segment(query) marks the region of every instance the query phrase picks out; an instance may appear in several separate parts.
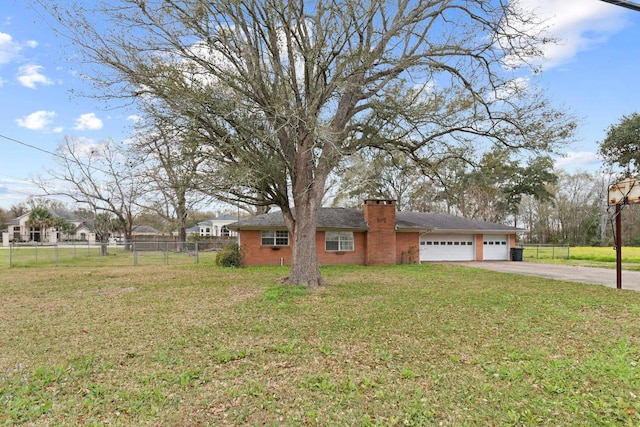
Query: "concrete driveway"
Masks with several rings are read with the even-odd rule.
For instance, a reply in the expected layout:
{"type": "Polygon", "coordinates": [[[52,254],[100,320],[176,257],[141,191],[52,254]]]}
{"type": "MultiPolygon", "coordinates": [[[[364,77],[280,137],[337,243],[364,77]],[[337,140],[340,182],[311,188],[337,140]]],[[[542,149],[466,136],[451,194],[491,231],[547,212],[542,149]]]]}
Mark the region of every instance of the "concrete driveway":
{"type": "MultiPolygon", "coordinates": [[[[456,262],[455,264],[501,272],[535,276],[559,280],[602,285],[616,288],[616,269],[610,269],[538,263],[505,261],[486,261],[484,262],[456,262]]],[[[640,271],[622,271],[622,289],[640,291],[640,271]]]]}

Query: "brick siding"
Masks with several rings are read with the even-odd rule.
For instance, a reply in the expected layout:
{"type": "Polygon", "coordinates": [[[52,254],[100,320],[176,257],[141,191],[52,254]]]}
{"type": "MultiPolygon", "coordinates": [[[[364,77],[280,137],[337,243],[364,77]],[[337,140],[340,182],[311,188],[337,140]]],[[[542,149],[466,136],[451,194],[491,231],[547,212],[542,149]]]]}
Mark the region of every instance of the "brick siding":
{"type": "MultiPolygon", "coordinates": [[[[240,244],[243,262],[243,266],[265,266],[290,265],[292,254],[292,240],[290,235],[289,246],[262,246],[261,241],[261,231],[257,230],[241,230],[240,244]]],[[[325,251],[325,231],[316,231],[316,242],[318,253],[319,265],[361,265],[365,263],[365,246],[366,238],[364,232],[354,232],[354,251],[325,251]]]]}
{"type": "Polygon", "coordinates": [[[366,252],[366,256],[365,261],[366,265],[388,265],[396,263],[396,208],[395,201],[391,200],[366,200],[364,206],[364,218],[370,228],[367,233],[366,252]]]}

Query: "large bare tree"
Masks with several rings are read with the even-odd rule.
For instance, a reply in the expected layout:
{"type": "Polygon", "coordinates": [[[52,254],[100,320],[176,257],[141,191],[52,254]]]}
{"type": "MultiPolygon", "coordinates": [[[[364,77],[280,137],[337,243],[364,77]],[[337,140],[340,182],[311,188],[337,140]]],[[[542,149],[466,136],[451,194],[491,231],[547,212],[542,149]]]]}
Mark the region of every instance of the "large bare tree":
{"type": "Polygon", "coordinates": [[[178,230],[178,244],[186,242],[186,231],[189,214],[210,200],[210,196],[199,190],[202,186],[201,168],[206,159],[199,147],[202,143],[200,135],[189,127],[179,126],[179,120],[174,120],[171,115],[167,116],[154,109],[146,109],[150,114],[144,115],[145,119],[137,124],[137,130],[132,145],[143,165],[143,173],[141,177],[148,185],[148,190],[142,198],[141,202],[146,209],[150,210],[172,224],[178,230]]]}
{"type": "MultiPolygon", "coordinates": [[[[105,213],[112,214],[123,229],[126,242],[131,242],[140,198],[145,192],[144,181],[140,179],[140,165],[127,154],[128,147],[112,140],[105,140],[100,143],[87,143],[81,139],[67,136],[59,143],[54,160],[58,166],[46,169],[45,174],[35,181],[46,195],[67,197],[80,205],[87,206],[95,217],[105,213]]],[[[104,238],[108,238],[108,233],[102,233],[104,238]]]]}
{"type": "Polygon", "coordinates": [[[218,160],[235,179],[228,192],[236,197],[280,206],[294,242],[290,282],[314,287],[322,283],[315,245],[316,219],[328,178],[344,156],[368,147],[401,151],[422,163],[434,162],[460,146],[488,147],[497,143],[514,149],[549,150],[569,136],[572,127],[563,112],[554,111],[538,89],[528,84],[520,68],[540,53],[539,44],[545,42],[538,25],[514,0],[398,0],[394,1],[320,0],[309,2],[278,0],[116,0],[89,2],[35,0],[57,17],[55,21],[94,68],[86,74],[95,80],[100,93],[108,97],[137,96],[156,99],[198,122],[198,131],[208,138],[218,160]]]}

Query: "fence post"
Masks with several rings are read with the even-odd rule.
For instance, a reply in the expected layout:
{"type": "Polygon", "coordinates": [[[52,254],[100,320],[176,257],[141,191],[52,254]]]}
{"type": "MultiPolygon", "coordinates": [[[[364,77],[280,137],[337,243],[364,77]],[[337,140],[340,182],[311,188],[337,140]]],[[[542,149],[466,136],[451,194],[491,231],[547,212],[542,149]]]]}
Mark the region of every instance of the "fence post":
{"type": "Polygon", "coordinates": [[[35,250],[35,262],[37,265],[38,261],[38,245],[37,242],[34,246],[35,250]]]}
{"type": "Polygon", "coordinates": [[[195,243],[195,254],[194,259],[195,257],[195,263],[198,264],[199,262],[199,248],[197,240],[195,243]]]}
{"type": "Polygon", "coordinates": [[[132,243],[133,257],[133,265],[136,266],[137,266],[137,258],[136,243],[134,242],[132,243]]]}
{"type": "Polygon", "coordinates": [[[165,265],[168,265],[169,263],[169,243],[167,242],[165,242],[165,265]]]}
{"type": "Polygon", "coordinates": [[[10,242],[9,247],[9,266],[11,269],[12,265],[12,258],[13,244],[14,243],[10,242]]]}

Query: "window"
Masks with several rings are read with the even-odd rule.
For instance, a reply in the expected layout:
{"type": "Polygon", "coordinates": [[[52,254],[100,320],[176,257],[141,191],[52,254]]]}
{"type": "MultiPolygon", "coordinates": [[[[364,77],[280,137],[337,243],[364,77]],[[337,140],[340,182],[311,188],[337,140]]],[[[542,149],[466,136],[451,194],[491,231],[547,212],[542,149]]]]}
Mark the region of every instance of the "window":
{"type": "Polygon", "coordinates": [[[326,251],[354,251],[354,237],[353,232],[325,232],[325,247],[326,251]]]}
{"type": "Polygon", "coordinates": [[[289,236],[288,231],[284,230],[263,230],[261,233],[261,244],[264,246],[289,246],[289,236]]]}

